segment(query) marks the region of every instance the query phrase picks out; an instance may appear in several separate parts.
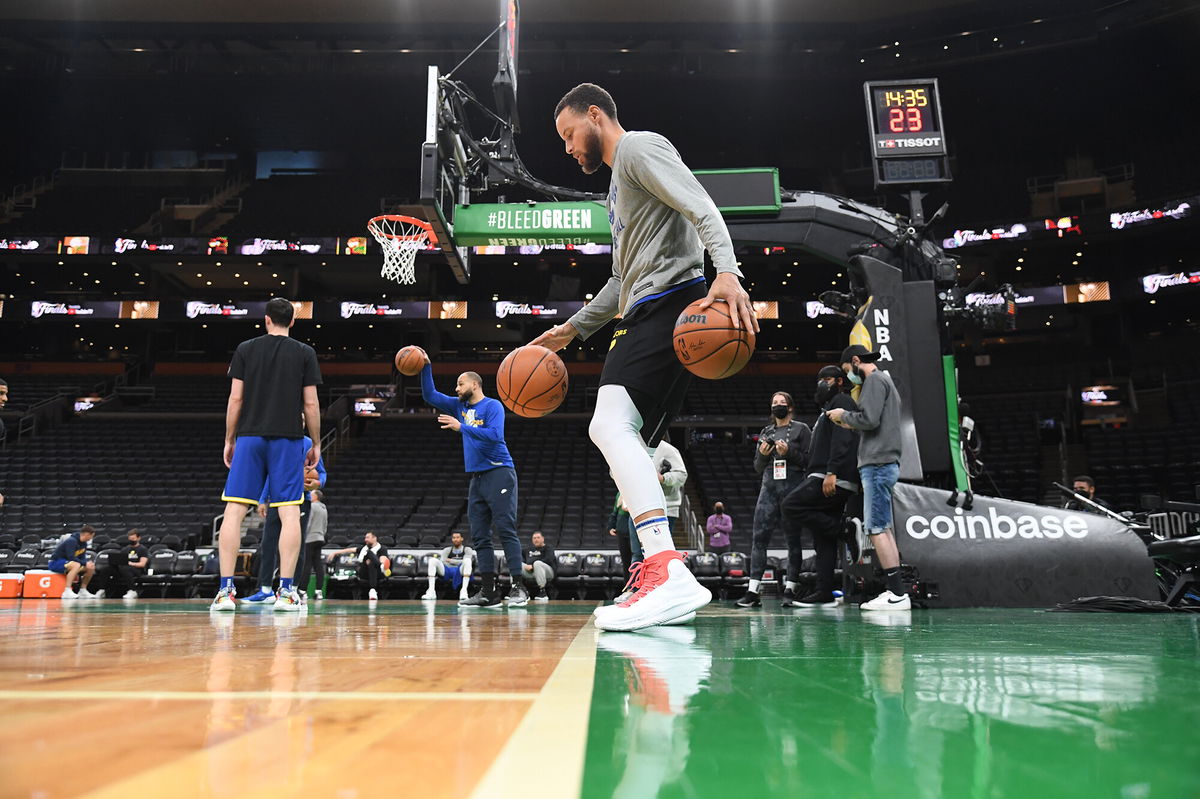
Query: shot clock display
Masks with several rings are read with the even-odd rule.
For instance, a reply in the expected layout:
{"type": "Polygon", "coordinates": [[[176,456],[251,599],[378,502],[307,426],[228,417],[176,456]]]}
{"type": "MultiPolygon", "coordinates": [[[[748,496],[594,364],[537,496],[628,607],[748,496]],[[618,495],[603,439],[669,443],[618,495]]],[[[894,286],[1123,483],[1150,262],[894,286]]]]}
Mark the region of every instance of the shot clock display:
{"type": "Polygon", "coordinates": [[[877,185],[948,182],[950,178],[937,79],[915,79],[902,81],[865,82],[864,93],[870,127],[877,185]]]}

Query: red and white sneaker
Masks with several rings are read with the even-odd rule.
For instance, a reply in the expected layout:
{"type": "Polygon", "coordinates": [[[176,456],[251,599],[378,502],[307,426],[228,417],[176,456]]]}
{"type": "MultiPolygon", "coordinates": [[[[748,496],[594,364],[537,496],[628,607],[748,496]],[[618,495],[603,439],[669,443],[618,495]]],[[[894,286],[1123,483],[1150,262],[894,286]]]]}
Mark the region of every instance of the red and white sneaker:
{"type": "Polygon", "coordinates": [[[712,601],[712,593],[699,584],[683,562],[683,555],[677,551],[669,550],[645,558],[637,576],[633,595],[621,603],[599,608],[594,614],[595,626],[601,630],[628,631],[669,623],[693,613],[712,601]]]}

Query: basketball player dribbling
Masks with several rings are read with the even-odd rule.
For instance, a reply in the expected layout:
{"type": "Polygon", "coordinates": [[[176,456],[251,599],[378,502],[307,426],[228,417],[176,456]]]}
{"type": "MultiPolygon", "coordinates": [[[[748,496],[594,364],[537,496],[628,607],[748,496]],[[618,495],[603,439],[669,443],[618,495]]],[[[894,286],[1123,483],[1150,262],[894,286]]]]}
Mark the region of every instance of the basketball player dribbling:
{"type": "Polygon", "coordinates": [[[649,453],[659,443],[680,408],[691,376],[678,361],[673,348],[674,325],[683,308],[698,300],[727,302],[735,326],[759,330],[748,294],[742,287],[731,238],[718,209],[668,140],[659,134],[641,131],[626,132],[619,122],[613,98],[601,87],[586,82],[569,91],[556,106],[553,120],[567,152],[590,175],[606,164],[612,171],[607,206],[612,234],[613,274],[594,300],[564,324],[554,327],[531,342],[558,351],[577,336],[585,339],[621,312],[622,320],[614,332],[603,370],[589,434],[604,456],[633,519],[646,559],[631,575],[628,600],[596,610],[595,625],[603,630],[634,630],[661,624],[684,623],[711,600],[711,593],[698,584],[675,549],[668,527],[663,490],[649,453]],[[710,253],[717,275],[706,293],[703,250],[710,253]]]}

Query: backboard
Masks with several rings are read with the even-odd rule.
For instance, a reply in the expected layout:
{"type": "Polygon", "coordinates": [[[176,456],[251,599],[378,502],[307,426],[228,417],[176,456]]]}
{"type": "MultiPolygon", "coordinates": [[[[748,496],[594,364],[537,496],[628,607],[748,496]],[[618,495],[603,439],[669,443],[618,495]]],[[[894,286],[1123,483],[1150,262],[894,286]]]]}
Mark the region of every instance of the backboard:
{"type": "MultiPolygon", "coordinates": [[[[429,66],[427,78],[426,128],[421,157],[420,213],[432,226],[439,246],[460,283],[468,283],[470,278],[470,251],[468,247],[456,246],[454,236],[455,207],[470,205],[472,188],[483,189],[487,186],[486,170],[467,130],[463,95],[447,85],[437,66],[429,66]]],[[[492,33],[498,37],[498,69],[493,81],[493,91],[496,105],[495,118],[506,122],[512,133],[520,130],[517,112],[517,94],[519,26],[519,0],[498,0],[499,23],[492,33]]]]}

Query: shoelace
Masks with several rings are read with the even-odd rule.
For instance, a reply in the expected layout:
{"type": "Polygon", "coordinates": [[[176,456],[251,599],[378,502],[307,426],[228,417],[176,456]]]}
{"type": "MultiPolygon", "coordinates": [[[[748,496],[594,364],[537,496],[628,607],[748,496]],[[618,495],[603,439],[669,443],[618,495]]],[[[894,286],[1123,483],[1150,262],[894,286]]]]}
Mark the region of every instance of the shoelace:
{"type": "Polygon", "coordinates": [[[656,562],[648,567],[644,566],[648,561],[644,561],[631,567],[631,573],[634,568],[640,566],[635,577],[630,580],[635,593],[621,605],[627,607],[645,596],[655,586],[659,583],[662,579],[652,579],[661,577],[661,571],[665,568],[665,564],[661,566],[656,562]]]}
{"type": "Polygon", "coordinates": [[[621,593],[631,592],[636,593],[642,587],[645,577],[643,571],[645,560],[634,563],[629,567],[630,576],[621,593]]]}

